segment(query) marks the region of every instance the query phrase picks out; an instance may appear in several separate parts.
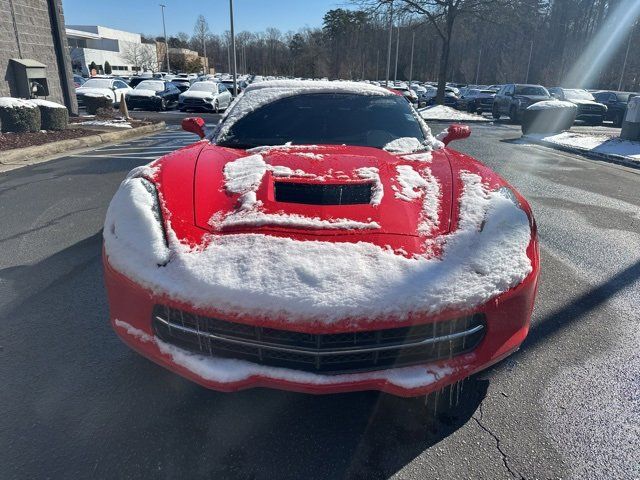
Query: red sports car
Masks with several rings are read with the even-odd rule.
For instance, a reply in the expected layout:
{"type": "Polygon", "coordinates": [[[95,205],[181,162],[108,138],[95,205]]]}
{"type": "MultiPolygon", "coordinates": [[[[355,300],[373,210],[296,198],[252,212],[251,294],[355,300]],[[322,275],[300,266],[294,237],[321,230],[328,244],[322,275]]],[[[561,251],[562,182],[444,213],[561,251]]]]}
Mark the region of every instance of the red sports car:
{"type": "MultiPolygon", "coordinates": [[[[467,127],[453,126],[436,139],[414,109],[401,97],[386,89],[362,83],[278,81],[253,84],[237,98],[209,137],[130,172],[109,205],[104,230],[104,264],[112,326],[126,344],[153,361],[204,386],[223,391],[268,387],[315,393],[379,390],[402,396],[418,396],[441,390],[503,359],[517,349],[527,335],[537,286],[539,257],[535,223],[527,201],[489,168],[468,156],[445,147],[449,141],[470,135],[467,127]]],[[[204,138],[204,121],[188,117],[182,126],[204,138]]]]}

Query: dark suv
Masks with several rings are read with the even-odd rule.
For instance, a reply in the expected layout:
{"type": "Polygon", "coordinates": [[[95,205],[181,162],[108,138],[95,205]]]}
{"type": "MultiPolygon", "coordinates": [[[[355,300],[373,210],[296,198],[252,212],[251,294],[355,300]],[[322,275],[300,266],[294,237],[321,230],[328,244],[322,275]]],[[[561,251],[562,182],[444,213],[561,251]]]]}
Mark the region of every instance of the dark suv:
{"type": "Polygon", "coordinates": [[[607,113],[607,106],[601,103],[596,102],[594,96],[588,91],[581,89],[570,89],[558,87],[553,87],[548,89],[551,95],[556,99],[572,103],[577,106],[577,113],[576,120],[583,121],[592,125],[601,125],[605,118],[607,113]]]}
{"type": "Polygon", "coordinates": [[[639,94],[628,92],[606,91],[601,91],[593,94],[596,101],[605,105],[607,108],[606,120],[613,121],[615,127],[619,127],[622,125],[626,111],[628,102],[631,97],[638,95],[639,94]]]}
{"type": "Polygon", "coordinates": [[[546,100],[551,100],[552,98],[548,91],[542,85],[520,84],[504,84],[493,100],[492,114],[495,119],[499,119],[503,115],[509,116],[512,121],[517,122],[526,108],[535,103],[546,100]]]}

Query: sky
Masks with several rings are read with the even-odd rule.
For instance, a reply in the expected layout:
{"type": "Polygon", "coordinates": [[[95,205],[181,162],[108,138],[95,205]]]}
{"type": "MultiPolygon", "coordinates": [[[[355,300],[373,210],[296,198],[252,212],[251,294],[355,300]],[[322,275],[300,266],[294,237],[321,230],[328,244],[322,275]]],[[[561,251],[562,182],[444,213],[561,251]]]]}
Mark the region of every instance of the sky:
{"type": "MultiPolygon", "coordinates": [[[[62,0],[66,25],[98,25],[138,33],[153,35],[162,35],[162,23],[160,3],[166,4],[165,17],[168,37],[182,31],[191,35],[197,16],[203,13],[213,34],[219,34],[229,29],[229,0],[68,0],[62,0]]],[[[323,15],[332,8],[351,8],[350,0],[234,0],[234,20],[236,32],[247,30],[253,32],[263,31],[267,28],[273,27],[285,32],[289,30],[295,31],[306,26],[313,27],[321,27],[323,15]]]]}

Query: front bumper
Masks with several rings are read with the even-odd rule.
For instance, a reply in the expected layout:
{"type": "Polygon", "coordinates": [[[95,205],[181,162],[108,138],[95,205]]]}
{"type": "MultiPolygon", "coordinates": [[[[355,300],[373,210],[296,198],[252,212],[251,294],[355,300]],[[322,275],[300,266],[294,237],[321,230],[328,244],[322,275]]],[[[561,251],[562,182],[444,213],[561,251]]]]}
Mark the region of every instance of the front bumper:
{"type": "MultiPolygon", "coordinates": [[[[195,354],[160,341],[152,327],[153,306],[160,304],[202,315],[211,314],[152,293],[112,268],[107,258],[103,256],[105,280],[110,308],[110,320],[115,331],[128,346],[158,364],[207,388],[227,392],[257,387],[264,387],[318,394],[368,390],[377,390],[400,396],[418,396],[439,390],[447,385],[461,380],[496,363],[518,349],[527,335],[537,286],[538,264],[536,249],[533,272],[519,285],[470,312],[448,312],[449,318],[471,313],[483,313],[486,317],[486,332],[480,344],[471,352],[425,364],[366,372],[331,375],[304,372],[289,369],[268,367],[246,361],[195,354]]],[[[331,327],[310,327],[310,333],[334,333],[331,327]]],[[[305,331],[303,327],[282,322],[277,328],[305,331]]],[[[381,321],[381,325],[367,325],[368,330],[394,327],[381,321]]],[[[423,324],[444,319],[440,317],[425,319],[423,324]]],[[[277,320],[267,325],[276,328],[277,320]]]]}
{"type": "Polygon", "coordinates": [[[179,101],[179,109],[200,109],[209,111],[213,111],[214,109],[213,105],[203,99],[191,98],[187,98],[179,101]]]}
{"type": "Polygon", "coordinates": [[[158,97],[136,97],[126,96],[126,101],[128,108],[156,109],[159,109],[161,105],[161,99],[158,97]]]}

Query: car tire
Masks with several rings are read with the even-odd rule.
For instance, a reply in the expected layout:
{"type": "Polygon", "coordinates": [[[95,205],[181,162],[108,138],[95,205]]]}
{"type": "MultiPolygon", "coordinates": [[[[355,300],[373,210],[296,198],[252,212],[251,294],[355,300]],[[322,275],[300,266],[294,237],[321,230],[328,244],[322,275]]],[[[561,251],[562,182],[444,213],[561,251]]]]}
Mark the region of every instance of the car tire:
{"type": "Polygon", "coordinates": [[[511,106],[509,112],[509,116],[512,123],[518,123],[519,119],[518,118],[517,110],[515,106],[511,106]]]}
{"type": "Polygon", "coordinates": [[[467,112],[473,114],[475,114],[477,110],[477,109],[474,103],[469,103],[467,106],[467,112]]]}
{"type": "Polygon", "coordinates": [[[624,116],[622,112],[618,112],[615,117],[614,120],[614,127],[618,127],[617,128],[621,127],[623,122],[624,116]]]}
{"type": "Polygon", "coordinates": [[[166,111],[167,109],[167,102],[165,98],[162,98],[161,100],[160,107],[160,111],[166,111]]]}
{"type": "Polygon", "coordinates": [[[496,105],[495,104],[492,108],[492,117],[497,120],[499,120],[501,116],[500,112],[498,110],[496,105]]]}

